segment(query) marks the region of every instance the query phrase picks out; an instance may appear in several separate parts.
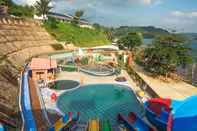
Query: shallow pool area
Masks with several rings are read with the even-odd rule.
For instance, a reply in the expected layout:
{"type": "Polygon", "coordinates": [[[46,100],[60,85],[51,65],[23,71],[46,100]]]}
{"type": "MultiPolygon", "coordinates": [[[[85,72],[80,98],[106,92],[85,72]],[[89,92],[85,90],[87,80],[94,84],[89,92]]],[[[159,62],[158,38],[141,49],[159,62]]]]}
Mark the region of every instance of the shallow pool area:
{"type": "Polygon", "coordinates": [[[49,86],[51,89],[60,90],[69,90],[77,88],[81,85],[80,84],[78,81],[70,80],[56,80],[58,81],[51,82],[50,81],[49,86]]]}
{"type": "Polygon", "coordinates": [[[98,64],[99,65],[90,65],[82,66],[80,67],[80,71],[81,71],[88,74],[95,76],[109,76],[114,75],[114,68],[112,67],[111,66],[98,64]]]}
{"type": "Polygon", "coordinates": [[[104,120],[109,119],[112,125],[116,125],[117,123],[117,114],[120,113],[126,115],[130,112],[134,112],[141,116],[145,115],[144,114],[144,110],[143,107],[138,100],[132,90],[128,87],[123,85],[113,84],[95,84],[91,85],[86,85],[72,91],[66,92],[59,96],[57,101],[56,104],[59,110],[64,114],[64,113],[73,112],[79,112],[80,114],[80,123],[87,123],[89,119],[99,118],[100,120],[104,120]]]}

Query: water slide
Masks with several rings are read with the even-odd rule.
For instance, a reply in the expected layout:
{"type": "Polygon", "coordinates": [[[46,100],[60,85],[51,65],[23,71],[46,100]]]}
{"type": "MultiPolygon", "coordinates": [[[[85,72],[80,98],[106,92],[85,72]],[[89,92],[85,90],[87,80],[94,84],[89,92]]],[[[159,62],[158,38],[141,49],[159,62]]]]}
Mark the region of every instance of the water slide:
{"type": "Polygon", "coordinates": [[[173,111],[171,113],[171,121],[169,118],[168,127],[168,131],[197,131],[197,123],[196,125],[197,119],[197,95],[193,96],[192,96],[188,98],[187,98],[181,102],[174,104],[173,109],[173,111]]]}
{"type": "Polygon", "coordinates": [[[102,124],[102,131],[112,131],[111,126],[109,120],[104,120],[102,124]]]}
{"type": "Polygon", "coordinates": [[[26,73],[25,71],[21,78],[22,79],[21,82],[21,97],[20,102],[22,115],[24,126],[23,125],[24,130],[31,131],[36,131],[36,125],[32,110],[30,96],[29,91],[29,87],[28,80],[29,74],[27,70],[26,73]]]}
{"type": "Polygon", "coordinates": [[[93,119],[95,120],[90,120],[88,124],[88,131],[99,131],[100,130],[99,123],[99,119],[93,119]]]}
{"type": "Polygon", "coordinates": [[[120,114],[118,114],[118,121],[121,123],[127,128],[131,131],[137,131],[135,130],[140,131],[154,131],[151,127],[138,116],[136,114],[132,112],[129,113],[127,118],[120,114]]]}
{"type": "Polygon", "coordinates": [[[76,123],[79,119],[79,113],[77,112],[76,114],[72,114],[70,111],[68,114],[66,114],[61,118],[57,121],[55,123],[53,126],[54,127],[49,128],[49,130],[47,131],[62,131],[64,129],[69,128],[76,124],[76,123]]]}
{"type": "MultiPolygon", "coordinates": [[[[22,74],[21,81],[20,101],[20,105],[23,122],[23,130],[32,131],[36,131],[37,129],[35,119],[33,115],[31,104],[30,95],[28,79],[29,77],[29,72],[28,70],[22,74]]],[[[79,118],[79,113],[73,114],[71,112],[67,114],[62,118],[55,123],[53,127],[48,130],[53,131],[60,131],[64,128],[70,127],[71,126],[77,122],[79,118]]]]}
{"type": "Polygon", "coordinates": [[[3,125],[3,124],[0,123],[0,131],[5,131],[5,129],[3,125]]]}
{"type": "Polygon", "coordinates": [[[157,98],[153,98],[149,100],[144,103],[145,110],[147,119],[148,119],[150,123],[157,127],[157,129],[161,131],[165,131],[167,130],[167,126],[169,114],[171,110],[172,100],[170,99],[157,98]]]}
{"type": "Polygon", "coordinates": [[[163,131],[197,131],[197,123],[196,125],[197,117],[197,108],[196,110],[197,104],[197,95],[195,95],[181,101],[168,99],[158,98],[154,98],[147,101],[144,104],[146,112],[146,116],[151,123],[156,126],[158,130],[163,131]]]}

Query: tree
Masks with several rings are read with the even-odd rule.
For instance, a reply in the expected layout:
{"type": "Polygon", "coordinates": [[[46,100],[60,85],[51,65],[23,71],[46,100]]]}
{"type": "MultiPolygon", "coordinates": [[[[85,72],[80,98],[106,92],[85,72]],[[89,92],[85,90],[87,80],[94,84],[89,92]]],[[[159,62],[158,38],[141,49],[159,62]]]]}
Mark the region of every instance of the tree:
{"type": "Polygon", "coordinates": [[[13,3],[11,0],[0,0],[0,5],[9,6],[9,7],[14,4],[13,3]]]}
{"type": "Polygon", "coordinates": [[[58,28],[58,24],[61,22],[56,19],[52,17],[48,17],[48,20],[44,22],[46,23],[44,24],[48,24],[49,25],[51,29],[57,29],[58,28]]]}
{"type": "Polygon", "coordinates": [[[95,29],[100,30],[101,29],[101,25],[98,23],[94,23],[93,26],[95,29]]]}
{"type": "Polygon", "coordinates": [[[84,11],[82,10],[77,10],[75,13],[74,17],[73,18],[72,23],[78,25],[80,22],[81,18],[84,14],[84,11]]]}
{"type": "Polygon", "coordinates": [[[44,19],[46,19],[46,16],[50,10],[51,8],[52,10],[52,6],[49,5],[51,1],[52,0],[38,0],[40,1],[36,1],[35,8],[37,12],[36,11],[37,15],[39,15],[43,16],[44,19]]]}
{"type": "Polygon", "coordinates": [[[142,39],[140,35],[141,34],[135,33],[131,33],[127,34],[127,35],[122,37],[122,38],[119,39],[117,43],[118,43],[120,47],[125,47],[129,50],[132,50],[136,47],[141,45],[142,43],[142,39]]]}
{"type": "Polygon", "coordinates": [[[79,18],[79,19],[83,16],[84,12],[85,11],[79,10],[78,9],[75,13],[75,17],[79,18]]]}
{"type": "Polygon", "coordinates": [[[143,64],[146,70],[153,73],[157,75],[167,75],[172,72],[175,72],[177,67],[180,66],[184,66],[187,64],[193,63],[192,62],[191,49],[185,44],[185,40],[182,38],[176,35],[163,35],[165,36],[160,36],[156,37],[153,43],[148,47],[144,50],[144,54],[142,60],[143,60],[143,64]]]}
{"type": "Polygon", "coordinates": [[[9,13],[15,16],[22,17],[29,17],[33,18],[34,14],[34,8],[30,6],[25,5],[27,6],[13,5],[12,6],[9,10],[9,13]]]}
{"type": "Polygon", "coordinates": [[[8,14],[20,17],[33,17],[34,13],[34,8],[32,6],[24,5],[26,6],[21,5],[17,5],[13,2],[11,1],[13,0],[0,0],[0,5],[7,6],[8,8],[8,14]]]}
{"type": "Polygon", "coordinates": [[[105,35],[106,33],[107,38],[109,41],[113,41],[114,39],[114,35],[113,34],[114,28],[109,28],[105,27],[104,29],[105,35]]]}

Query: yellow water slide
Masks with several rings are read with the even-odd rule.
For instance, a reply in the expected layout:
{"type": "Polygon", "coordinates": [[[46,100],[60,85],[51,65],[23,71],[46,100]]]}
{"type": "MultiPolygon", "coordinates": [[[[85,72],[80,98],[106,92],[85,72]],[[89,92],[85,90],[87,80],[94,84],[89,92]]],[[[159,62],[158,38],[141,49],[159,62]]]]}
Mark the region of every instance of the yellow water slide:
{"type": "Polygon", "coordinates": [[[88,131],[99,131],[100,130],[99,123],[99,119],[92,119],[94,120],[90,120],[88,124],[88,131]]]}
{"type": "Polygon", "coordinates": [[[54,127],[49,128],[49,130],[47,131],[62,131],[63,128],[67,128],[71,126],[76,123],[77,120],[78,122],[79,118],[79,113],[73,114],[70,112],[67,114],[66,114],[61,118],[57,121],[55,123],[53,126],[54,127]]]}

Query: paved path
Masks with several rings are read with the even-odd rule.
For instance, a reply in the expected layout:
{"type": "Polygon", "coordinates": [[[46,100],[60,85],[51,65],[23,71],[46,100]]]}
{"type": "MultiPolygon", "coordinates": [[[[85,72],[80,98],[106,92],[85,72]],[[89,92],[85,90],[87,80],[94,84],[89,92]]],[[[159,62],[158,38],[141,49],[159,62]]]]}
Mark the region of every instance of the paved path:
{"type": "Polygon", "coordinates": [[[178,99],[184,99],[188,97],[193,95],[197,95],[197,87],[195,87],[189,84],[182,81],[177,81],[173,80],[169,82],[165,82],[156,78],[154,78],[150,76],[146,75],[142,68],[135,66],[134,70],[138,73],[139,77],[140,75],[146,83],[161,97],[165,98],[178,99]]]}
{"type": "Polygon", "coordinates": [[[42,117],[43,115],[41,109],[42,111],[40,104],[39,98],[37,93],[35,84],[33,80],[31,79],[29,79],[29,84],[31,101],[32,109],[34,117],[35,117],[37,129],[39,131],[44,131],[48,129],[47,125],[47,121],[42,117]]]}
{"type": "Polygon", "coordinates": [[[119,82],[115,81],[115,78],[118,77],[114,75],[112,76],[94,76],[87,74],[86,74],[82,72],[62,72],[57,76],[57,80],[65,79],[70,80],[74,80],[79,81],[82,85],[87,84],[98,84],[107,83],[114,84],[112,83],[127,85],[133,89],[134,91],[138,91],[140,90],[139,86],[138,88],[132,79],[131,79],[125,70],[123,70],[119,76],[125,76],[127,80],[127,82],[119,82]]]}

